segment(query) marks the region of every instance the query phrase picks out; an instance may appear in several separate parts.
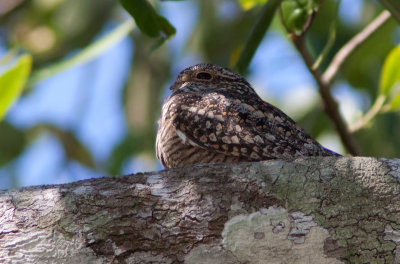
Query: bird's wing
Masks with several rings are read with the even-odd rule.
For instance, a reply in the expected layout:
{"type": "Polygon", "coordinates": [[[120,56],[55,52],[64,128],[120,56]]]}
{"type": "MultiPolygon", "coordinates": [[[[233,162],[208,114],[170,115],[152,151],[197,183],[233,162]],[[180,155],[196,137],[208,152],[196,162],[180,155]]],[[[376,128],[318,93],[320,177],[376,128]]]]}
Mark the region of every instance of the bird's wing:
{"type": "Polygon", "coordinates": [[[261,160],[279,158],[290,158],[302,156],[323,155],[329,155],[323,147],[313,139],[290,118],[277,108],[261,100],[258,96],[247,98],[234,97],[211,92],[199,95],[178,94],[174,99],[177,103],[172,103],[169,112],[178,135],[185,143],[205,149],[225,154],[229,156],[237,156],[246,157],[251,160],[261,160]]]}

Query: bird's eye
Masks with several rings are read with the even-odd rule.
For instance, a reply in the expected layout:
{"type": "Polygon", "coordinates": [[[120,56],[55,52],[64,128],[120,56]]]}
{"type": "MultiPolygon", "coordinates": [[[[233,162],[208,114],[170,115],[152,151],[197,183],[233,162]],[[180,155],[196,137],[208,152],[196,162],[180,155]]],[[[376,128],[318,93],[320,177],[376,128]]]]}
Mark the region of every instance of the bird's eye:
{"type": "Polygon", "coordinates": [[[210,80],[212,77],[210,73],[204,72],[199,72],[201,73],[197,73],[196,76],[197,79],[206,80],[210,80]]]}

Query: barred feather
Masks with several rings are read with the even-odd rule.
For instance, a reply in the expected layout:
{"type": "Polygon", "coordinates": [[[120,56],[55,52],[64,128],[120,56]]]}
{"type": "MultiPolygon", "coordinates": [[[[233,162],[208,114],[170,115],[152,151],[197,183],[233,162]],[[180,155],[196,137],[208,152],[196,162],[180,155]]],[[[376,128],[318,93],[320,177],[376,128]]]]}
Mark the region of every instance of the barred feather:
{"type": "Polygon", "coordinates": [[[198,64],[182,71],[175,82],[171,87],[173,93],[164,103],[158,129],[156,144],[156,154],[165,167],[180,167],[188,164],[201,163],[256,161],[272,159],[291,159],[304,156],[341,156],[336,153],[323,147],[312,138],[289,117],[277,108],[261,99],[247,81],[241,76],[228,69],[209,64],[198,64]]]}

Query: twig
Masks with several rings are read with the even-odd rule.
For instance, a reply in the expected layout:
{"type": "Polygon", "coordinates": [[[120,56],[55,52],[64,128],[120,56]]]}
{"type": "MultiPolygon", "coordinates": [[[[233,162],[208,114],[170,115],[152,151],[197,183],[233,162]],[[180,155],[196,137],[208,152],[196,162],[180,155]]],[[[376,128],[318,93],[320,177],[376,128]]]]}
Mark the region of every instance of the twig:
{"type": "Polygon", "coordinates": [[[372,120],[377,114],[381,112],[383,106],[386,99],[386,96],[382,95],[379,95],[372,107],[370,109],[362,118],[352,125],[351,125],[349,129],[352,133],[362,128],[372,120]]]}
{"type": "Polygon", "coordinates": [[[330,26],[329,33],[329,37],[327,42],[324,48],[320,54],[315,61],[312,67],[313,70],[317,69],[322,63],[325,59],[330,51],[335,41],[336,37],[336,20],[332,21],[330,26]]]}
{"type": "Polygon", "coordinates": [[[304,45],[304,36],[293,36],[292,40],[295,46],[302,56],[309,70],[312,74],[314,78],[317,82],[321,96],[324,102],[325,110],[328,115],[333,122],[337,130],[344,145],[350,154],[357,156],[361,154],[355,143],[346,125],[339,112],[337,103],[332,96],[329,89],[329,85],[322,80],[322,76],[321,72],[317,69],[312,68],[313,64],[313,60],[304,45]]]}
{"type": "Polygon", "coordinates": [[[385,24],[389,19],[391,15],[389,11],[385,10],[366,27],[362,31],[356,35],[339,50],[335,56],[327,69],[323,75],[321,80],[325,85],[329,85],[332,82],[341,66],[354,51],[379,28],[385,24]]]}

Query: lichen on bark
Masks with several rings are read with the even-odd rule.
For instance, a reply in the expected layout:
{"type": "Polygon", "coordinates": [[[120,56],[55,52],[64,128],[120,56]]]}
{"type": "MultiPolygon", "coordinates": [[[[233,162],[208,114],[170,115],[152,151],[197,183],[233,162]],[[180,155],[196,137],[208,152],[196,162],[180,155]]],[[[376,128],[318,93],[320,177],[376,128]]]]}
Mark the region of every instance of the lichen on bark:
{"type": "Polygon", "coordinates": [[[164,263],[187,263],[208,252],[208,259],[221,253],[229,264],[244,260],[253,262],[267,256],[279,260],[279,254],[288,250],[296,257],[302,256],[301,249],[308,249],[310,262],[314,256],[318,261],[358,263],[362,262],[385,263],[399,262],[400,198],[400,160],[356,157],[327,158],[308,158],[291,161],[278,160],[253,163],[225,164],[205,164],[150,173],[142,173],[116,178],[101,178],[60,185],[37,186],[13,190],[0,191],[0,262],[49,263],[64,263],[70,260],[85,263],[139,263],[143,262],[164,263]]]}

